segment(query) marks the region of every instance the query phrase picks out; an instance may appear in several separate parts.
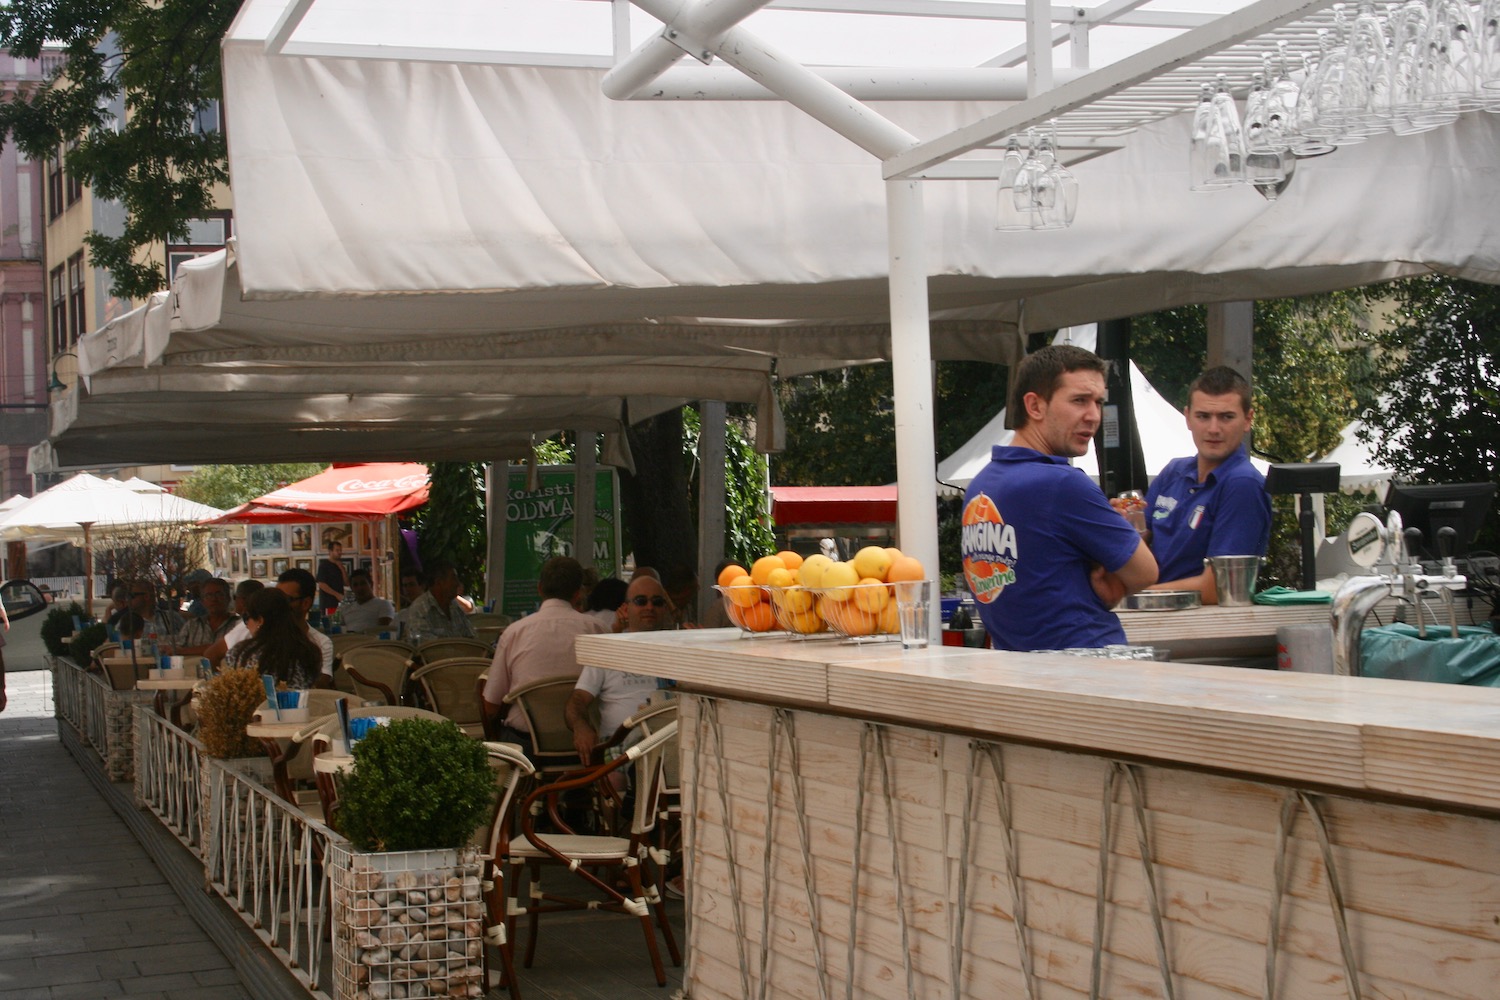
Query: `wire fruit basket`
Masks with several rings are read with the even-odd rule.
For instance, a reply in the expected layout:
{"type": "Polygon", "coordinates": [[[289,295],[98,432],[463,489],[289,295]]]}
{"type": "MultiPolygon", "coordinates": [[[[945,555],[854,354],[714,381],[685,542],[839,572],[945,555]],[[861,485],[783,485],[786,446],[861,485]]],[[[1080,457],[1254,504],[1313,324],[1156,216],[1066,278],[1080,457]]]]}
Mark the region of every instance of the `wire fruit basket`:
{"type": "Polygon", "coordinates": [[[764,635],[773,634],[784,628],[779,624],[772,598],[772,588],[756,585],[727,586],[715,585],[714,589],[719,591],[723,600],[725,610],[731,622],[747,635],[764,635]]]}
{"type": "Polygon", "coordinates": [[[814,597],[813,612],[836,634],[856,642],[885,641],[900,637],[900,623],[892,585],[880,583],[863,583],[846,586],[811,589],[807,592],[814,597]]]}

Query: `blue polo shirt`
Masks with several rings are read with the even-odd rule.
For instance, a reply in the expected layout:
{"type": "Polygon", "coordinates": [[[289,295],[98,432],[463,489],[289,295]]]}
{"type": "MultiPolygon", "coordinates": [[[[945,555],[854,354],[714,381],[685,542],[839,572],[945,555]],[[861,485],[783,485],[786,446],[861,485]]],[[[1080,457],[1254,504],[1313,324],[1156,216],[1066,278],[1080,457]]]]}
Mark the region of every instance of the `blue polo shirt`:
{"type": "Polygon", "coordinates": [[[1168,582],[1202,574],[1205,558],[1221,555],[1264,555],[1268,546],[1272,509],[1263,478],[1242,449],[1225,460],[1200,483],[1197,478],[1197,456],[1172,460],[1153,481],[1147,495],[1148,523],[1152,533],[1151,547],[1159,565],[1159,581],[1168,582]]]}
{"type": "Polygon", "coordinates": [[[1028,448],[995,446],[990,463],[972,481],[966,493],[961,546],[965,576],[994,647],[1020,651],[1102,646],[1126,641],[1121,623],[1093,591],[1088,577],[1095,563],[1114,573],[1126,564],[1141,543],[1139,533],[1111,506],[1096,483],[1061,457],[1045,455],[1028,448]]]}

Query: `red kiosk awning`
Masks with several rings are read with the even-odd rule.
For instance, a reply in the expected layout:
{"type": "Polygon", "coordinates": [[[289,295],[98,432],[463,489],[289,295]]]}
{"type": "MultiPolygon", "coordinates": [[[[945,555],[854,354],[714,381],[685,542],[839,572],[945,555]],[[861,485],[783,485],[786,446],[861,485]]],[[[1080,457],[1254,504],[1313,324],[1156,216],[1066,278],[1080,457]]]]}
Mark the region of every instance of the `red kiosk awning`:
{"type": "Polygon", "coordinates": [[[429,472],[425,465],[413,463],[374,463],[333,467],[308,479],[287,486],[255,499],[203,524],[243,523],[304,523],[316,521],[373,521],[420,506],[428,500],[429,472]]]}
{"type": "Polygon", "coordinates": [[[897,485],[851,487],[801,487],[771,486],[773,522],[780,527],[801,525],[844,524],[894,524],[897,519],[897,485]]]}

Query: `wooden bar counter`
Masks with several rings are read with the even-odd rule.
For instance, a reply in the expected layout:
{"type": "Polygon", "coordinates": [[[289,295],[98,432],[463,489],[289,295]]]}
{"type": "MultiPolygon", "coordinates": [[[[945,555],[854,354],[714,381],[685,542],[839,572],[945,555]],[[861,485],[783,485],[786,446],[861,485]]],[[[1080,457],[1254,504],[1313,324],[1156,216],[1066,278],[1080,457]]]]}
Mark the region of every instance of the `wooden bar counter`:
{"type": "Polygon", "coordinates": [[[898,644],[741,637],[731,629],[579,638],[579,662],[671,678],[683,694],[681,733],[689,918],[687,993],[696,999],[749,996],[1107,998],[1476,998],[1500,996],[1500,691],[1384,680],[938,647],[904,652],[898,644]]]}

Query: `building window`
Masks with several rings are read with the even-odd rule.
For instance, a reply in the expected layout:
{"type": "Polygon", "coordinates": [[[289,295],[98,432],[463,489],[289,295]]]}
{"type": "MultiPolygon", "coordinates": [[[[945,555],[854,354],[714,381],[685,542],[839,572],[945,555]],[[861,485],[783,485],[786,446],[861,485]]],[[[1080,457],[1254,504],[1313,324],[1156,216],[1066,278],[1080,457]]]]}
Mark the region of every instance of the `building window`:
{"type": "Polygon", "coordinates": [[[210,216],[189,220],[187,240],[183,243],[172,243],[167,245],[168,275],[169,283],[174,283],[179,265],[185,261],[223,248],[232,233],[232,213],[226,210],[210,216]]]}
{"type": "Polygon", "coordinates": [[[57,218],[63,211],[64,182],[61,158],[54,157],[48,159],[47,168],[48,173],[47,182],[47,208],[49,215],[49,220],[57,218]]]}
{"type": "Polygon", "coordinates": [[[52,353],[55,356],[66,352],[69,346],[67,336],[68,327],[67,316],[67,301],[65,296],[64,269],[62,265],[51,270],[49,283],[51,320],[50,324],[52,353]]]}
{"type": "Polygon", "coordinates": [[[83,185],[80,179],[71,171],[65,171],[65,191],[66,205],[71,206],[82,198],[83,185]]]}
{"type": "Polygon", "coordinates": [[[84,275],[83,252],[80,251],[68,260],[67,267],[68,291],[69,346],[74,345],[85,332],[84,287],[84,275]]]}

